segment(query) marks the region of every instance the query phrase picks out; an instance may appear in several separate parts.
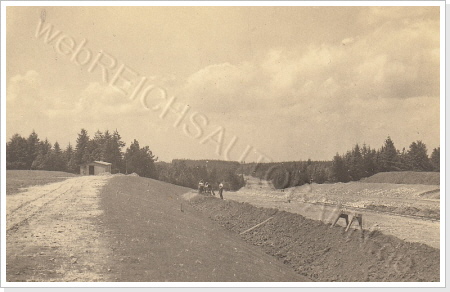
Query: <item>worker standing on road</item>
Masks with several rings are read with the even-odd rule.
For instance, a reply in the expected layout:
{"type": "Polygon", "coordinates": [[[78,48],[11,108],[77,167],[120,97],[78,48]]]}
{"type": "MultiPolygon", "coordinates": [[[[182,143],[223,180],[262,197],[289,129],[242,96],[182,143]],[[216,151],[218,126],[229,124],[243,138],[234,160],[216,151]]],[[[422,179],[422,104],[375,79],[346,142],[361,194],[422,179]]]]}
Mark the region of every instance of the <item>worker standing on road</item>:
{"type": "Polygon", "coordinates": [[[198,191],[200,195],[203,191],[204,189],[204,184],[203,180],[200,180],[198,187],[198,191]]]}
{"type": "Polygon", "coordinates": [[[206,194],[210,194],[210,186],[208,182],[205,183],[204,191],[206,194]]]}
{"type": "Polygon", "coordinates": [[[223,190],[223,183],[220,183],[219,186],[219,194],[221,199],[223,200],[223,194],[222,196],[223,190]]]}
{"type": "Polygon", "coordinates": [[[208,195],[212,195],[216,196],[215,195],[212,184],[209,184],[207,181],[205,184],[205,193],[210,194],[208,195]]]}

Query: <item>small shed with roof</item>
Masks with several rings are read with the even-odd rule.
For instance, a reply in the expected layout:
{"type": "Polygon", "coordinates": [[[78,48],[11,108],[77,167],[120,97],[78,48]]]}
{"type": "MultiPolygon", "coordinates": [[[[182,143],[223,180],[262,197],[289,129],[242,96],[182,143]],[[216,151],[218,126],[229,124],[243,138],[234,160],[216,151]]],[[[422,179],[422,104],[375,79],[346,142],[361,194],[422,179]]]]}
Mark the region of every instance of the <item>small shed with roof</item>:
{"type": "Polygon", "coordinates": [[[111,174],[111,163],[100,161],[96,161],[88,163],[87,163],[80,165],[80,174],[83,175],[96,175],[107,172],[111,174]]]}

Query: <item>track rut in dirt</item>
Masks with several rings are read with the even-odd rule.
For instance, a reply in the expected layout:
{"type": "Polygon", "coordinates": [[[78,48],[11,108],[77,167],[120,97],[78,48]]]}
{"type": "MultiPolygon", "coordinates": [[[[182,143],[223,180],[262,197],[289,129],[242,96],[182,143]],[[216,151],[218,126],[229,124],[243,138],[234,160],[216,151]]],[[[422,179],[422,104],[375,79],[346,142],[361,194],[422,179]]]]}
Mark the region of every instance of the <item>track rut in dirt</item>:
{"type": "Polygon", "coordinates": [[[63,181],[40,186],[29,187],[26,191],[7,196],[6,271],[7,282],[28,282],[32,281],[47,282],[70,282],[79,281],[84,282],[109,281],[108,263],[109,251],[103,240],[101,225],[94,224],[93,219],[99,216],[102,212],[99,208],[99,202],[98,193],[100,188],[107,183],[108,177],[87,176],[83,177],[76,177],[63,181]]]}

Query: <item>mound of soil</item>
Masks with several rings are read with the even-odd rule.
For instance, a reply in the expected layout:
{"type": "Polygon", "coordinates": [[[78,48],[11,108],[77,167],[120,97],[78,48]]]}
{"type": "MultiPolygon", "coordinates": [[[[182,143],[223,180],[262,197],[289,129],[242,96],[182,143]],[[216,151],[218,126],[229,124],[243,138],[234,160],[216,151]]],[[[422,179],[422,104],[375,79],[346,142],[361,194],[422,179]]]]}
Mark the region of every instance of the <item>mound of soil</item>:
{"type": "Polygon", "coordinates": [[[429,199],[439,200],[440,198],[440,189],[435,189],[437,190],[434,190],[426,192],[420,194],[420,197],[424,198],[429,199]]]}
{"type": "Polygon", "coordinates": [[[387,212],[399,214],[404,215],[420,216],[424,217],[431,218],[438,220],[440,219],[440,212],[439,210],[429,209],[420,209],[413,207],[396,207],[394,206],[376,205],[371,204],[364,207],[368,209],[381,212],[387,212]]]}
{"type": "Polygon", "coordinates": [[[204,213],[210,218],[226,228],[237,233],[245,240],[261,247],[265,252],[282,260],[286,264],[294,268],[298,273],[316,281],[341,281],[345,282],[368,281],[382,282],[387,281],[401,282],[406,281],[439,281],[440,275],[440,250],[418,243],[409,243],[377,231],[359,230],[351,229],[348,233],[341,227],[336,226],[332,228],[327,224],[318,221],[307,219],[300,215],[274,209],[260,208],[248,204],[228,200],[224,201],[213,197],[196,196],[190,198],[189,202],[196,209],[204,213]],[[250,231],[243,232],[272,217],[272,219],[250,231]]]}
{"type": "Polygon", "coordinates": [[[113,177],[100,193],[100,207],[104,212],[96,220],[96,224],[103,231],[102,238],[111,250],[111,255],[108,259],[108,275],[114,282],[163,282],[167,281],[182,282],[310,282],[311,280],[297,273],[287,266],[258,248],[242,240],[234,233],[224,229],[188,204],[180,197],[190,189],[142,177],[127,176],[113,177]]]}
{"type": "Polygon", "coordinates": [[[436,185],[440,185],[440,172],[425,172],[403,171],[397,172],[382,172],[361,180],[361,182],[374,183],[382,183],[405,184],[415,184],[436,185]]]}

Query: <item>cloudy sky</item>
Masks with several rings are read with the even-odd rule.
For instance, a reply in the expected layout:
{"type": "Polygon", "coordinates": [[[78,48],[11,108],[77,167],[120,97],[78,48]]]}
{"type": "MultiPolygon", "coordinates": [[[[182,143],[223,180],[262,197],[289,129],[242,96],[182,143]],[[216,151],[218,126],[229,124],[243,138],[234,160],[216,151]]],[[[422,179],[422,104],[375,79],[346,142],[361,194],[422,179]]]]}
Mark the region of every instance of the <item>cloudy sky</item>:
{"type": "Polygon", "coordinates": [[[254,161],[264,156],[274,161],[301,160],[329,160],[337,152],[342,153],[357,143],[379,148],[389,134],[398,148],[407,147],[412,141],[423,140],[430,151],[439,145],[439,62],[440,58],[439,7],[45,7],[7,7],[7,140],[15,133],[27,136],[33,129],[42,137],[65,146],[74,142],[81,128],[85,128],[92,136],[96,130],[118,130],[127,145],[134,139],[149,147],[161,160],[168,161],[175,158],[206,159],[224,159],[254,161]]]}

